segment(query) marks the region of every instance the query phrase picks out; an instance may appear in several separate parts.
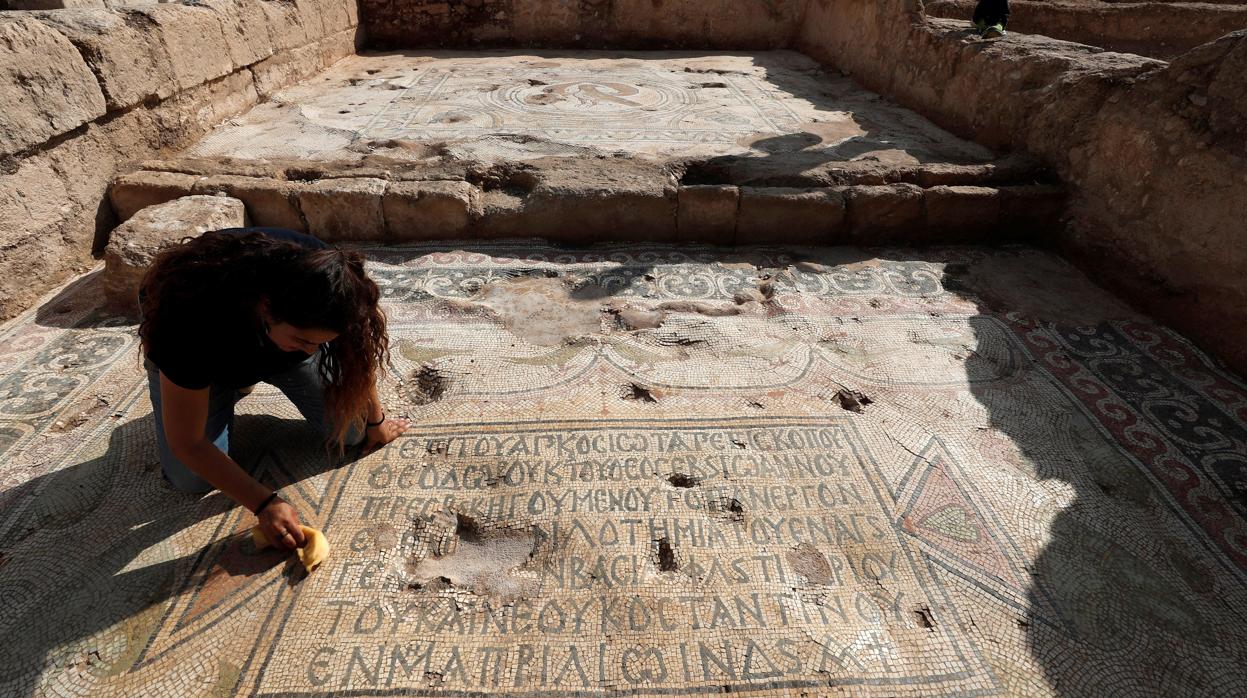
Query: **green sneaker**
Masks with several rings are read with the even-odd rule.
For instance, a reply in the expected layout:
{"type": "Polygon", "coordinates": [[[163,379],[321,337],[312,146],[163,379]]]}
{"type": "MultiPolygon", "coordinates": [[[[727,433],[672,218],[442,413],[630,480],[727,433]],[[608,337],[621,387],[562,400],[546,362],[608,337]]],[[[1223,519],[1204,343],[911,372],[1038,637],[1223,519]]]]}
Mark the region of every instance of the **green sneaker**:
{"type": "Polygon", "coordinates": [[[980,35],[987,30],[987,25],[985,20],[982,19],[974,21],[974,26],[976,30],[980,35]]]}
{"type": "Polygon", "coordinates": [[[999,38],[1005,36],[1007,32],[1002,24],[998,23],[984,29],[981,38],[990,39],[999,38]]]}

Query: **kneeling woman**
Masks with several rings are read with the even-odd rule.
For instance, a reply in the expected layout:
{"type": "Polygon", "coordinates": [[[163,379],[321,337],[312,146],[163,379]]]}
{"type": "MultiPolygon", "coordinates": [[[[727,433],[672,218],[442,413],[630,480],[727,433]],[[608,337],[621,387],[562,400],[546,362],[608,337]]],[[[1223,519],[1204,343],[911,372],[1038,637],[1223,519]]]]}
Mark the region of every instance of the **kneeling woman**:
{"type": "Polygon", "coordinates": [[[255,513],[268,539],[292,548],[305,544],[297,512],[270,488],[256,480],[227,455],[235,402],[261,380],[280,389],[325,439],[327,447],[341,454],[346,446],[363,445],[366,450],[386,444],[404,432],[409,422],[385,418],[374,383],[388,358],[387,335],[377,285],[366,276],[361,254],[332,248],[313,237],[281,229],[245,228],[210,232],[160,253],[143,279],[140,292],[141,334],[163,474],[176,488],[194,493],[217,489],[255,513]]]}

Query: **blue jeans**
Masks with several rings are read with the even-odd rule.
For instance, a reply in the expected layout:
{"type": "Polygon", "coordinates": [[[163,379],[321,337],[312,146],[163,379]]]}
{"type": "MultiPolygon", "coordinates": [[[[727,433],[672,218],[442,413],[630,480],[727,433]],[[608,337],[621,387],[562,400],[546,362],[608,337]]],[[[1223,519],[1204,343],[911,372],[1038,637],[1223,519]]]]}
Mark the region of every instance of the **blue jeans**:
{"type": "MultiPolygon", "coordinates": [[[[290,400],[309,423],[327,439],[331,438],[331,425],[326,423],[325,412],[324,385],[317,368],[319,352],[289,370],[263,377],[262,381],[276,387],[290,400]]],[[[173,455],[167,441],[163,423],[159,370],[149,361],[145,360],[162,470],[166,478],[179,490],[196,493],[206,492],[215,488],[173,455]]],[[[205,426],[205,436],[222,452],[229,454],[229,433],[234,421],[234,407],[237,390],[212,385],[209,389],[208,417],[205,426]]],[[[363,442],[363,434],[353,426],[346,437],[347,445],[353,446],[363,442]]]]}

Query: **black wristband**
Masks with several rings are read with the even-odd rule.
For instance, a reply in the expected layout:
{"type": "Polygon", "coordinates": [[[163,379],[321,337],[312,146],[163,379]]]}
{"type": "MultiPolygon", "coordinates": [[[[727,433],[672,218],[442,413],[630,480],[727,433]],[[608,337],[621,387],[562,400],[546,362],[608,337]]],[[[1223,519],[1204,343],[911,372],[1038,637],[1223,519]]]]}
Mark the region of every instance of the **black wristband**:
{"type": "Polygon", "coordinates": [[[270,504],[279,497],[278,491],[274,491],[252,512],[257,516],[270,504]]]}
{"type": "Polygon", "coordinates": [[[383,412],[381,419],[376,422],[371,422],[366,420],[366,428],[370,428],[372,427],[379,426],[385,422],[386,418],[383,412]]]}

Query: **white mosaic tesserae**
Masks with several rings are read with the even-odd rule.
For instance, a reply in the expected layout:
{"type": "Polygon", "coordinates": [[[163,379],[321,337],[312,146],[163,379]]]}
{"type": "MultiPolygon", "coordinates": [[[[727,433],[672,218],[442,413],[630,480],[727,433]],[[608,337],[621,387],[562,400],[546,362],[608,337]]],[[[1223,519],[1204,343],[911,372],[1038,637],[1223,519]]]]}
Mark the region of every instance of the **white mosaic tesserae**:
{"type": "Polygon", "coordinates": [[[394,361],[382,386],[387,413],[414,419],[410,432],[371,455],[331,463],[309,427],[274,387],[263,384],[238,404],[232,455],[290,502],[334,547],[310,576],[291,554],[251,544],[252,515],[216,492],[199,498],[174,492],[160,478],[151,412],[133,324],[100,309],[99,272],[77,279],[1,330],[0,479],[0,693],[7,695],[696,695],[727,691],[749,695],[1234,695],[1244,680],[1242,517],[1210,518],[1210,506],[1236,508],[1247,388],[1174,333],[1137,314],[1048,253],[1025,249],[723,248],[636,244],[577,249],[520,242],[370,248],[368,271],[383,290],[394,361]]]}

